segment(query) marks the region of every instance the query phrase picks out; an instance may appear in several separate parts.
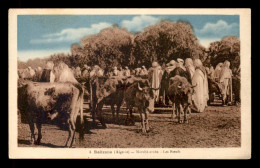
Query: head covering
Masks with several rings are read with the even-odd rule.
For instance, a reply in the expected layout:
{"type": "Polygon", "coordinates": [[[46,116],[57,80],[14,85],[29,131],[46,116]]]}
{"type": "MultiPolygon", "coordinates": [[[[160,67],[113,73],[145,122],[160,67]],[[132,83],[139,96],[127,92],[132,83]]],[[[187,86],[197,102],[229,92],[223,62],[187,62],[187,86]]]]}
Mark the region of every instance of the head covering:
{"type": "Polygon", "coordinates": [[[85,64],[84,67],[88,70],[91,68],[89,66],[85,64]]]}
{"type": "Polygon", "coordinates": [[[183,64],[184,64],[184,60],[180,58],[177,58],[177,62],[183,64]]]}
{"type": "Polygon", "coordinates": [[[37,67],[37,70],[40,71],[43,69],[41,67],[37,67]]]}
{"type": "Polygon", "coordinates": [[[54,65],[55,64],[51,61],[48,61],[46,65],[46,68],[44,69],[53,69],[54,65]]]}
{"type": "Polygon", "coordinates": [[[169,66],[172,66],[176,64],[176,61],[175,60],[171,60],[169,63],[169,66]]]}
{"type": "Polygon", "coordinates": [[[185,62],[185,66],[188,67],[189,66],[193,66],[193,60],[190,58],[186,58],[185,62]]]}
{"type": "Polygon", "coordinates": [[[194,65],[195,67],[199,67],[202,66],[202,63],[200,59],[195,59],[194,61],[194,65]]]}
{"type": "Polygon", "coordinates": [[[229,68],[230,64],[230,62],[226,60],[224,63],[224,67],[225,67],[229,68]]]}
{"type": "Polygon", "coordinates": [[[176,68],[176,62],[173,60],[170,61],[170,62],[165,65],[167,66],[165,70],[166,70],[166,72],[170,73],[172,71],[176,68]]]}
{"type": "Polygon", "coordinates": [[[93,69],[99,69],[100,67],[98,65],[94,65],[93,69]]]}
{"type": "Polygon", "coordinates": [[[221,68],[223,65],[223,63],[221,62],[217,64],[218,65],[216,66],[221,68]]]}
{"type": "Polygon", "coordinates": [[[152,64],[152,68],[153,66],[154,68],[159,66],[158,62],[153,62],[152,64]]]}

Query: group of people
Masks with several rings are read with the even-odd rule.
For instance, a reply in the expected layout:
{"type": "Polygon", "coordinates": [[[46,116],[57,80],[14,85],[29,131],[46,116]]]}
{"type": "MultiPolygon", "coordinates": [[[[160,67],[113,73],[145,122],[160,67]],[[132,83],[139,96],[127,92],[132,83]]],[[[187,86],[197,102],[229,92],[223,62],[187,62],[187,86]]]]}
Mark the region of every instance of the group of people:
{"type": "Polygon", "coordinates": [[[148,75],[151,80],[151,86],[155,91],[154,90],[155,98],[155,102],[162,102],[162,100],[165,105],[169,105],[169,101],[167,97],[167,90],[170,78],[174,76],[172,74],[176,68],[180,68],[184,71],[183,75],[191,85],[196,86],[194,89],[193,100],[193,109],[197,111],[198,112],[203,112],[206,106],[207,106],[207,102],[209,98],[208,92],[208,88],[207,73],[204,66],[202,64],[201,60],[197,59],[193,61],[191,58],[187,58],[184,63],[184,60],[180,58],[179,57],[176,61],[172,60],[168,63],[167,63],[165,68],[163,70],[162,67],[157,63],[159,62],[154,62],[153,61],[152,66],[148,71],[148,75]]]}
{"type": "MultiPolygon", "coordinates": [[[[217,65],[215,70],[213,66],[209,67],[204,67],[200,59],[191,60],[193,59],[189,58],[184,60],[180,58],[176,60],[172,60],[164,67],[160,66],[158,62],[153,62],[151,67],[147,71],[147,69],[144,65],[140,68],[136,68],[131,71],[127,66],[123,68],[121,67],[113,67],[112,71],[108,72],[105,74],[103,69],[97,65],[91,67],[85,64],[82,70],[78,67],[70,69],[65,63],[57,65],[55,68],[53,62],[47,62],[46,66],[41,72],[41,76],[39,81],[44,82],[66,81],[75,82],[77,78],[92,78],[96,76],[99,77],[106,75],[109,76],[129,76],[133,75],[138,76],[147,76],[150,82],[150,87],[153,88],[154,93],[155,97],[154,100],[154,104],[158,104],[169,105],[169,100],[167,96],[167,90],[169,82],[170,77],[173,77],[172,73],[178,68],[185,72],[184,75],[190,84],[194,86],[193,103],[193,110],[196,110],[198,112],[203,112],[208,103],[209,97],[208,78],[212,79],[213,81],[217,83],[221,91],[222,96],[225,101],[225,105],[231,102],[232,92],[232,72],[230,68],[230,62],[226,61],[217,65]]],[[[28,72],[32,73],[31,68],[28,72]]],[[[240,68],[236,71],[240,72],[240,68]]]]}

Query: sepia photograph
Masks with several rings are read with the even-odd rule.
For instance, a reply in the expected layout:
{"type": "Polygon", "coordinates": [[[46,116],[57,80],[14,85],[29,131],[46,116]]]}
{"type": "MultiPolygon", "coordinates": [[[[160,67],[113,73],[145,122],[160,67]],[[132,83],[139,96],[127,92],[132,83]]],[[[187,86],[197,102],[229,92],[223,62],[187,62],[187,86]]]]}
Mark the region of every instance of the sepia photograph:
{"type": "Polygon", "coordinates": [[[9,9],[9,42],[9,158],[40,158],[97,159],[101,158],[114,159],[250,159],[251,154],[251,9],[150,9],[9,9]]]}

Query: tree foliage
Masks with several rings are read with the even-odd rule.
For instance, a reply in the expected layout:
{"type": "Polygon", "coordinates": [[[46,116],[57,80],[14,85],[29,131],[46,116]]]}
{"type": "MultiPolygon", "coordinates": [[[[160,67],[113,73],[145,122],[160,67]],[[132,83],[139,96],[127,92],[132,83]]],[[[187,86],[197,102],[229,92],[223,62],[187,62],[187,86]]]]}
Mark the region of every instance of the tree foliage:
{"type": "Polygon", "coordinates": [[[199,58],[207,66],[210,64],[216,66],[217,63],[227,60],[231,61],[231,66],[239,66],[240,62],[240,42],[238,38],[234,36],[225,37],[220,41],[212,42],[207,50],[202,46],[200,44],[194,33],[193,28],[189,22],[183,21],[174,22],[167,20],[162,20],[160,23],[147,27],[140,32],[135,34],[127,31],[126,29],[120,28],[117,25],[101,30],[100,33],[84,37],[79,44],[77,43],[71,45],[71,54],[58,53],[50,56],[50,57],[42,59],[39,58],[25,62],[18,61],[18,68],[25,68],[29,66],[35,68],[38,66],[45,67],[46,61],[52,61],[55,63],[62,61],[70,67],[78,67],[83,68],[85,63],[90,66],[98,65],[106,71],[110,71],[113,66],[128,66],[131,68],[135,68],[144,65],[149,68],[153,61],[158,61],[161,65],[168,62],[173,59],[182,58],[182,59],[191,58],[199,58]]]}
{"type": "Polygon", "coordinates": [[[136,64],[139,65],[143,64],[149,66],[150,66],[153,61],[157,61],[160,63],[164,63],[168,62],[173,59],[182,58],[184,59],[189,57],[194,58],[204,58],[204,48],[199,43],[196,37],[190,24],[185,22],[179,21],[180,22],[163,21],[158,24],[145,28],[142,32],[136,35],[134,42],[134,47],[133,54],[136,60],[136,64]]]}
{"type": "Polygon", "coordinates": [[[209,50],[208,52],[210,61],[213,66],[216,66],[219,62],[223,62],[226,60],[230,61],[231,63],[231,68],[236,67],[238,67],[240,64],[240,40],[235,36],[228,36],[226,37],[225,37],[219,41],[214,42],[210,44],[209,50]]]}
{"type": "Polygon", "coordinates": [[[133,64],[133,58],[131,54],[132,49],[133,45],[133,41],[134,35],[125,29],[118,28],[117,26],[115,26],[108,28],[104,29],[99,33],[98,34],[86,37],[81,40],[82,47],[77,51],[79,51],[77,54],[83,57],[88,64],[93,66],[97,64],[98,65],[102,68],[106,70],[110,69],[114,66],[128,66],[132,64],[133,64]]]}

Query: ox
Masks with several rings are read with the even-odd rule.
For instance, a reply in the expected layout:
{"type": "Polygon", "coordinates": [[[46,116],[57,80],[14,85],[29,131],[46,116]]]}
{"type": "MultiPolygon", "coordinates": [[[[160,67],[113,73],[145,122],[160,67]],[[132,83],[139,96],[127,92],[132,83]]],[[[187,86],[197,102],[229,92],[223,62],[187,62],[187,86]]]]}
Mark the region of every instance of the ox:
{"type": "Polygon", "coordinates": [[[152,106],[152,101],[154,98],[153,89],[148,86],[149,84],[148,80],[141,80],[139,81],[135,81],[132,85],[127,88],[125,92],[125,96],[124,101],[125,99],[127,109],[129,109],[130,115],[131,120],[132,118],[132,110],[135,106],[137,108],[140,114],[141,118],[141,120],[142,132],[145,133],[148,131],[149,131],[149,124],[148,120],[149,112],[151,112],[154,110],[152,106]],[[143,85],[142,87],[140,86],[143,85]]]}
{"type": "Polygon", "coordinates": [[[183,121],[187,123],[188,121],[187,113],[189,110],[190,106],[192,103],[192,101],[193,87],[196,87],[195,86],[191,86],[187,79],[178,75],[174,76],[175,77],[170,78],[168,90],[168,96],[171,101],[174,102],[173,107],[173,113],[175,112],[175,108],[176,108],[178,121],[180,123],[184,122],[183,121]],[[184,117],[181,116],[182,113],[183,115],[183,108],[184,110],[184,117]]]}
{"type": "Polygon", "coordinates": [[[113,122],[118,121],[120,108],[122,106],[124,97],[124,91],[126,87],[124,83],[125,83],[123,78],[121,77],[112,77],[106,78],[108,77],[96,77],[90,81],[90,86],[91,86],[90,90],[91,94],[91,102],[93,123],[96,124],[96,116],[97,116],[103,128],[106,128],[106,123],[105,125],[104,119],[102,115],[102,111],[103,105],[110,105],[112,110],[113,122]],[[116,118],[115,115],[115,110],[114,106],[116,105],[117,106],[116,113],[116,118]]]}
{"type": "Polygon", "coordinates": [[[21,113],[21,117],[26,119],[30,127],[31,135],[31,141],[38,145],[39,145],[42,138],[41,129],[42,125],[48,118],[53,119],[58,116],[64,118],[69,129],[69,134],[65,146],[68,147],[72,147],[74,141],[76,125],[76,118],[80,109],[80,119],[81,123],[80,130],[80,139],[84,139],[83,120],[83,100],[84,88],[80,84],[68,83],[48,83],[26,82],[28,83],[18,88],[18,107],[21,113]],[[37,140],[35,139],[34,128],[34,121],[38,130],[38,136],[37,140]]]}

